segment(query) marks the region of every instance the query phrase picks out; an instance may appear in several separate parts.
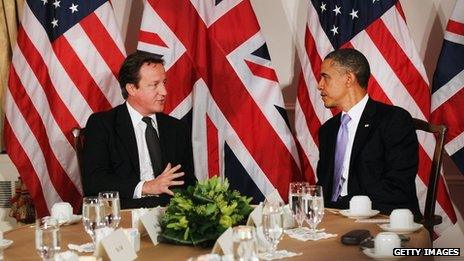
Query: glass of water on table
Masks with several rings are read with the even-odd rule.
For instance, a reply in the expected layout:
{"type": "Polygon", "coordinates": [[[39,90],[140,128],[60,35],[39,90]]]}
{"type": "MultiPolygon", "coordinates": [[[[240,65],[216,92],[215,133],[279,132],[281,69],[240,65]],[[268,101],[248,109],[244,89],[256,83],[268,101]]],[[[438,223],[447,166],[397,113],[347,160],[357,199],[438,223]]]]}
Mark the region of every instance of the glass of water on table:
{"type": "Polygon", "coordinates": [[[60,239],[59,224],[57,219],[48,216],[36,220],[35,233],[35,242],[36,250],[40,257],[44,260],[53,260],[56,253],[60,252],[60,239]]]}
{"type": "Polygon", "coordinates": [[[303,192],[304,188],[308,187],[310,183],[306,182],[291,182],[289,186],[289,205],[291,209],[293,217],[298,225],[298,229],[297,227],[294,232],[301,233],[308,231],[302,227],[305,220],[306,216],[302,208],[302,204],[303,192]]]}
{"type": "Polygon", "coordinates": [[[95,243],[96,237],[95,230],[103,227],[106,225],[104,217],[104,210],[103,205],[100,201],[98,197],[84,197],[83,199],[82,218],[83,224],[85,231],[91,236],[92,241],[95,248],[95,243]]]}
{"type": "Polygon", "coordinates": [[[120,202],[119,195],[117,191],[108,191],[104,192],[100,192],[98,197],[103,206],[105,215],[104,218],[105,222],[108,227],[116,229],[117,228],[119,224],[121,219],[120,210],[120,202]]]}

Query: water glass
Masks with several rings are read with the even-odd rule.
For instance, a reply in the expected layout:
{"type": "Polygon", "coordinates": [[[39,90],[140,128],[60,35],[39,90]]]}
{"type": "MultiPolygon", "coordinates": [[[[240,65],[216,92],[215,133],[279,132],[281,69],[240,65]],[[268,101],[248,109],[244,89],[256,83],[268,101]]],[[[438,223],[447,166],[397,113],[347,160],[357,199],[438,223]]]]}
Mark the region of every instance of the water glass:
{"type": "Polygon", "coordinates": [[[259,260],[258,256],[257,247],[256,231],[254,226],[238,226],[233,228],[233,250],[234,260],[239,261],[257,261],[259,260]]]}
{"type": "Polygon", "coordinates": [[[83,200],[82,216],[83,224],[85,231],[91,236],[93,244],[95,245],[95,230],[103,227],[106,225],[104,217],[105,216],[104,211],[103,205],[100,201],[98,197],[84,197],[83,200]]]}
{"type": "Polygon", "coordinates": [[[263,232],[264,236],[268,242],[272,245],[270,252],[266,253],[267,258],[274,258],[278,243],[279,243],[282,238],[284,230],[283,227],[283,212],[282,203],[274,202],[266,202],[263,208],[262,217],[262,222],[263,232]]]}
{"type": "Polygon", "coordinates": [[[57,219],[48,216],[36,220],[35,233],[35,242],[36,250],[40,257],[44,260],[53,260],[56,253],[60,252],[60,239],[59,224],[57,219]]]}
{"type": "Polygon", "coordinates": [[[100,192],[98,197],[103,206],[105,215],[104,217],[106,225],[107,226],[115,229],[117,228],[119,224],[121,219],[120,210],[120,202],[119,195],[117,191],[109,191],[105,192],[100,192]]]}
{"type": "Polygon", "coordinates": [[[306,216],[306,220],[310,227],[313,238],[317,236],[316,230],[317,226],[322,220],[324,213],[324,203],[322,187],[315,185],[311,185],[303,189],[302,208],[306,216]]]}
{"type": "Polygon", "coordinates": [[[291,182],[289,186],[289,205],[292,211],[293,216],[298,225],[298,229],[301,230],[301,228],[305,219],[305,214],[302,208],[302,203],[303,189],[308,186],[309,186],[309,183],[305,182],[291,182]]]}

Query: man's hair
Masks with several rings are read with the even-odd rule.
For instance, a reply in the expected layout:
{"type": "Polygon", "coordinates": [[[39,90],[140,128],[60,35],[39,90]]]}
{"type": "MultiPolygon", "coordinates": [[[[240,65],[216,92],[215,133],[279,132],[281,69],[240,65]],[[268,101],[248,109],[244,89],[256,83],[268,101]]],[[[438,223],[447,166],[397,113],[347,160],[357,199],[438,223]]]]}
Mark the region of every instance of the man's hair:
{"type": "Polygon", "coordinates": [[[160,64],[164,65],[164,61],[160,55],[152,54],[147,52],[141,51],[137,51],[127,56],[120,69],[118,79],[120,86],[123,98],[127,100],[128,94],[126,88],[126,84],[131,83],[137,86],[140,80],[140,69],[144,63],[150,64],[154,63],[155,64],[160,64]]]}
{"type": "Polygon", "coordinates": [[[357,50],[353,49],[339,49],[333,51],[326,56],[325,59],[330,59],[337,63],[338,66],[343,68],[351,72],[355,75],[360,86],[364,88],[367,88],[370,75],[370,69],[368,61],[362,53],[357,50]]]}

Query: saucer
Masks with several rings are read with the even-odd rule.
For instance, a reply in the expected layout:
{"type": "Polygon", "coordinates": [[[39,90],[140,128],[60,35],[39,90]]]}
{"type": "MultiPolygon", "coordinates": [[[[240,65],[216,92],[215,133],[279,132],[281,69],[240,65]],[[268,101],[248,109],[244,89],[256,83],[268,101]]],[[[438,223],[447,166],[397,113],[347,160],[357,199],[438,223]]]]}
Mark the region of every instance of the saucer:
{"type": "Polygon", "coordinates": [[[5,249],[9,247],[13,242],[13,240],[5,239],[4,239],[0,241],[0,249],[5,249]]]}
{"type": "Polygon", "coordinates": [[[82,216],[81,215],[77,215],[73,214],[70,220],[65,220],[59,221],[59,224],[62,225],[69,225],[74,224],[80,221],[82,216]]]}
{"type": "Polygon", "coordinates": [[[379,255],[375,254],[374,249],[375,248],[367,248],[361,251],[369,257],[374,259],[377,260],[385,261],[388,260],[397,260],[402,258],[402,256],[384,255],[379,255]]]}
{"type": "Polygon", "coordinates": [[[414,232],[423,227],[423,225],[422,224],[414,223],[412,227],[410,228],[391,228],[389,223],[386,224],[379,224],[379,227],[385,231],[392,232],[399,234],[409,234],[414,232]]]}
{"type": "Polygon", "coordinates": [[[339,213],[347,217],[354,219],[363,219],[372,217],[381,212],[377,210],[370,210],[370,212],[365,214],[359,215],[353,215],[351,214],[349,209],[345,209],[347,210],[340,210],[339,213]]]}

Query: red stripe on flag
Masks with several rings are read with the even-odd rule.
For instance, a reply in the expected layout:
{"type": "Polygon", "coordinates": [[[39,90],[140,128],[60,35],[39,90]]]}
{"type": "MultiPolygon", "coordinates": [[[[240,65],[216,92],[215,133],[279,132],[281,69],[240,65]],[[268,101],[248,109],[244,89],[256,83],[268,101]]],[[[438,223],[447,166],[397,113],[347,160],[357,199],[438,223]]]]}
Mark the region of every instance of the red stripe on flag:
{"type": "Polygon", "coordinates": [[[35,209],[38,217],[41,217],[50,215],[39,180],[37,174],[34,169],[26,153],[21,145],[17,139],[9,123],[7,118],[5,118],[4,127],[5,141],[6,149],[9,153],[11,160],[16,167],[23,181],[28,189],[30,195],[33,200],[35,209]]]}
{"type": "Polygon", "coordinates": [[[299,83],[297,91],[297,98],[301,108],[306,120],[306,124],[313,139],[316,145],[319,146],[318,141],[319,143],[318,136],[318,131],[321,125],[320,119],[318,118],[313,106],[311,99],[310,99],[306,84],[303,77],[303,72],[300,75],[299,83]]]}
{"type": "Polygon", "coordinates": [[[464,124],[462,124],[462,106],[464,103],[464,85],[460,90],[434,111],[431,116],[432,122],[440,124],[444,124],[447,126],[448,130],[445,137],[445,143],[448,143],[463,132],[464,132],[464,124]]]}
{"type": "Polygon", "coordinates": [[[464,36],[464,24],[450,19],[447,25],[446,30],[447,31],[460,35],[464,36]]]}
{"type": "Polygon", "coordinates": [[[376,19],[366,30],[366,31],[383,56],[406,89],[415,101],[425,117],[428,118],[430,111],[430,95],[428,85],[423,78],[415,66],[409,58],[404,52],[401,47],[390,33],[387,27],[381,19],[376,19]]]}
{"type": "Polygon", "coordinates": [[[368,85],[368,93],[369,97],[377,101],[379,101],[388,104],[392,104],[391,100],[389,99],[385,93],[382,88],[378,83],[375,78],[371,75],[368,85]]]}
{"type": "MultiPolygon", "coordinates": [[[[271,182],[278,189],[281,196],[286,199],[288,191],[288,185],[293,171],[298,171],[297,165],[287,148],[267,120],[256,103],[245,88],[227,59],[224,52],[227,48],[217,45],[221,42],[214,38],[217,34],[207,35],[205,26],[198,17],[195,8],[188,2],[165,1],[162,8],[157,8],[156,3],[152,6],[170,28],[176,28],[176,35],[185,46],[189,55],[193,60],[201,76],[205,81],[210,90],[211,94],[223,113],[242,141],[245,146],[271,182]],[[174,18],[168,10],[179,10],[174,18]],[[192,25],[197,30],[191,30],[192,25]],[[237,103],[241,106],[231,106],[237,103]]],[[[251,35],[243,36],[236,36],[244,42],[251,35]]],[[[242,13],[240,13],[240,19],[233,17],[243,25],[242,13]]],[[[221,20],[230,15],[230,12],[223,16],[221,20]]],[[[244,30],[245,34],[250,30],[244,30]]],[[[237,16],[237,12],[232,12],[237,16]]],[[[230,34],[230,38],[235,37],[230,34]]]]}
{"type": "Polygon", "coordinates": [[[400,2],[399,0],[395,5],[395,8],[396,6],[398,12],[405,22],[406,24],[406,18],[400,2]]]}
{"type": "Polygon", "coordinates": [[[219,145],[218,136],[218,131],[216,127],[208,115],[206,115],[207,137],[207,143],[208,171],[208,175],[210,178],[214,176],[219,175],[219,149],[218,143],[219,145]]]}
{"type": "Polygon", "coordinates": [[[159,35],[152,32],[148,32],[146,31],[140,30],[139,35],[139,41],[154,45],[165,47],[167,48],[168,47],[165,43],[159,36],[159,35]]]}
{"type": "MultiPolygon", "coordinates": [[[[92,77],[89,72],[65,37],[59,37],[52,43],[52,47],[57,57],[68,75],[93,111],[102,111],[110,109],[112,107],[98,85],[92,77]]],[[[69,88],[74,88],[71,86],[66,86],[69,88]]]]}
{"type": "Polygon", "coordinates": [[[196,70],[194,67],[190,58],[185,52],[176,62],[176,65],[171,67],[166,73],[168,80],[166,86],[168,95],[166,97],[166,101],[165,105],[164,112],[168,114],[173,110],[192,92],[192,88],[199,77],[195,72],[196,70]],[[185,71],[193,73],[186,74],[185,71]]]}
{"type": "MultiPolygon", "coordinates": [[[[50,107],[51,112],[63,133],[70,133],[71,129],[79,125],[78,123],[67,107],[61,99],[54,86],[49,75],[49,69],[47,65],[43,60],[41,55],[30,40],[22,28],[18,32],[18,36],[17,40],[18,46],[26,58],[27,56],[27,61],[43,89],[50,107]]],[[[73,144],[72,136],[68,135],[68,141],[73,144]]]]}
{"type": "Polygon", "coordinates": [[[238,5],[231,9],[218,20],[209,28],[209,32],[212,39],[220,45],[223,54],[228,54],[247,41],[254,35],[260,31],[260,28],[252,7],[249,1],[241,1],[238,5]],[[230,32],[231,28],[240,28],[240,34],[230,32]]]}
{"type": "Polygon", "coordinates": [[[246,63],[248,67],[251,71],[253,75],[266,79],[271,81],[278,82],[277,76],[273,68],[271,68],[249,61],[245,60],[246,63]]]}
{"type": "Polygon", "coordinates": [[[301,181],[301,179],[303,179],[311,184],[316,184],[316,180],[315,176],[316,176],[307,156],[306,156],[300,143],[297,139],[295,139],[298,152],[300,160],[301,167],[303,174],[302,176],[295,173],[294,174],[292,178],[292,181],[301,181]]]}
{"type": "Polygon", "coordinates": [[[102,56],[104,61],[105,61],[115,77],[117,78],[120,67],[124,60],[125,56],[118,47],[104,25],[101,22],[95,13],[91,13],[86,17],[79,23],[95,47],[98,51],[98,53],[102,56]]]}
{"type": "Polygon", "coordinates": [[[312,71],[317,82],[319,82],[320,76],[320,72],[322,61],[322,59],[317,52],[316,43],[308,27],[306,27],[305,40],[305,48],[310,64],[312,71]]]}
{"type": "MultiPolygon", "coordinates": [[[[51,182],[63,201],[70,202],[79,202],[82,196],[77,189],[74,184],[69,178],[56,157],[50,145],[45,125],[43,123],[38,111],[37,111],[25,90],[16,72],[14,67],[11,67],[10,72],[9,90],[19,109],[24,118],[35,137],[46,161],[46,165],[51,182]]],[[[75,208],[79,206],[72,206],[75,208]]]]}

